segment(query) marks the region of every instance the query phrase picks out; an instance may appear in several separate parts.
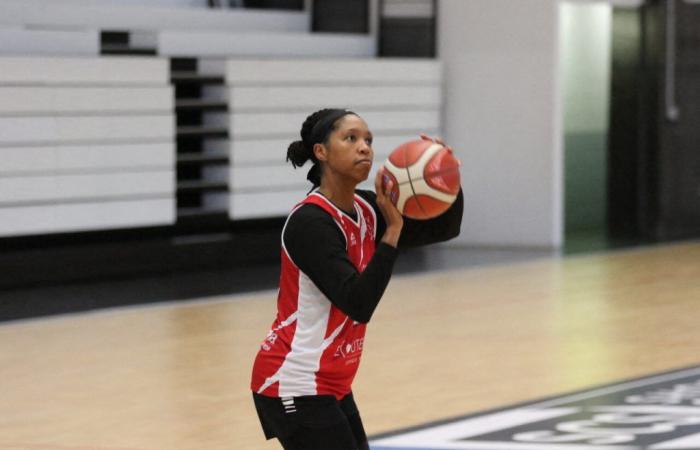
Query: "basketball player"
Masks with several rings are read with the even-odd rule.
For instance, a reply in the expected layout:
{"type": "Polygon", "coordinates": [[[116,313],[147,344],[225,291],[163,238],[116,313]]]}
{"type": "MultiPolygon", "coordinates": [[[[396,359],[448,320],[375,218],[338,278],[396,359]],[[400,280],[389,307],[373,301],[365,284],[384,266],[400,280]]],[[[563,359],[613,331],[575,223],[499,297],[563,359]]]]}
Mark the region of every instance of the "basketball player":
{"type": "Polygon", "coordinates": [[[266,439],[277,438],[285,450],[369,450],[367,437],[350,388],[360,361],[366,327],[389,281],[398,248],[422,245],[449,239],[458,235],[462,219],[463,200],[461,191],[453,205],[443,215],[431,220],[420,221],[405,219],[387,197],[392,185],[382,188],[380,173],[375,180],[376,192],[356,190],[357,185],[367,179],[373,160],[372,134],[364,120],[353,112],[341,109],[323,109],[310,115],[301,126],[301,140],[293,142],[288,148],[287,159],[296,168],[311,160],[313,165],[307,177],[315,189],[291,211],[282,232],[281,274],[277,305],[277,317],[261,346],[254,364],[251,384],[254,401],[266,439]]]}

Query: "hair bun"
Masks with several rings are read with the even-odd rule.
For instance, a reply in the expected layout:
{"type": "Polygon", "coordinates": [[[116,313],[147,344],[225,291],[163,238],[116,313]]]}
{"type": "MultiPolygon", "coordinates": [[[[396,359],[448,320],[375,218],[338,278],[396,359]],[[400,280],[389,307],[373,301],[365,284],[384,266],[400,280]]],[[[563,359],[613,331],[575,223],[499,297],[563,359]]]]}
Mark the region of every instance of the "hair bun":
{"type": "Polygon", "coordinates": [[[304,165],[312,156],[312,154],[303,142],[302,140],[298,140],[291,143],[288,148],[287,152],[287,156],[286,160],[292,163],[293,167],[300,167],[304,165]]]}

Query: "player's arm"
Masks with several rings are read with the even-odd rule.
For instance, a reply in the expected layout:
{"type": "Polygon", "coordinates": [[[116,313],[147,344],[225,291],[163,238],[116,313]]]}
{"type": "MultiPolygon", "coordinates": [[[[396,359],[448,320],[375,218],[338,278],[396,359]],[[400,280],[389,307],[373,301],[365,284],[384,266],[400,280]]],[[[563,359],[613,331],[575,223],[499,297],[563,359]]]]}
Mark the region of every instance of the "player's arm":
{"type": "MultiPolygon", "coordinates": [[[[403,220],[403,228],[398,243],[398,248],[407,248],[420,246],[449,240],[459,235],[461,226],[464,204],[463,193],[461,188],[455,201],[446,212],[432,219],[424,220],[416,220],[404,217],[403,220]]],[[[374,192],[368,191],[357,191],[364,198],[374,207],[378,217],[377,232],[377,236],[382,236],[386,226],[378,207],[376,205],[376,196],[374,192]]]]}
{"type": "Polygon", "coordinates": [[[383,242],[378,243],[375,254],[363,272],[359,273],[347,256],[345,238],[333,219],[325,212],[313,205],[304,205],[295,212],[287,223],[283,237],[285,247],[294,264],[311,279],[311,280],[332,303],[352,319],[361,323],[368,323],[389,282],[397,254],[397,249],[383,242]]]}
{"type": "Polygon", "coordinates": [[[459,235],[462,221],[464,202],[462,190],[460,190],[455,201],[446,212],[434,218],[426,220],[418,220],[407,218],[404,219],[404,228],[399,243],[399,248],[407,248],[421,246],[449,240],[459,235]]]}

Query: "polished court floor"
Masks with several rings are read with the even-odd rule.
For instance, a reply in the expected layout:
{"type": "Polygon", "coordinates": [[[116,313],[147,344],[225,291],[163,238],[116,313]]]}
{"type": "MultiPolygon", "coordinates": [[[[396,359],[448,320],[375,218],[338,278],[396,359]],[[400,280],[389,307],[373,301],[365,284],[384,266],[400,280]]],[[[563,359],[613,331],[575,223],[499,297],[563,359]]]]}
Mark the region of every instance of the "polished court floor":
{"type": "MultiPolygon", "coordinates": [[[[568,257],[542,257],[535,260],[395,276],[368,329],[362,366],[355,383],[355,394],[370,435],[668,370],[700,364],[700,328],[697,321],[700,298],[700,243],[689,242],[568,257]]],[[[143,306],[0,324],[0,450],[195,450],[272,449],[278,446],[263,439],[251,404],[248,386],[251,361],[274,316],[274,289],[251,294],[214,297],[199,301],[143,306]]]]}

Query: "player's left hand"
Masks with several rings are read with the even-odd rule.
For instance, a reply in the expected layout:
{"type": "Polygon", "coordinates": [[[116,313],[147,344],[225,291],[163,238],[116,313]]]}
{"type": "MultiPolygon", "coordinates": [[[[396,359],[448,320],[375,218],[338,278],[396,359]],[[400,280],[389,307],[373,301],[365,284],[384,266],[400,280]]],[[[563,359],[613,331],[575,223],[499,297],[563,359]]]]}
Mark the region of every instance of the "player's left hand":
{"type": "MultiPolygon", "coordinates": [[[[435,137],[431,137],[421,132],[420,137],[421,139],[426,140],[437,143],[443,146],[449,152],[454,155],[454,153],[452,147],[448,145],[440,138],[435,137]]],[[[458,158],[454,157],[456,158],[458,163],[461,167],[461,162],[458,158]]]]}
{"type": "Polygon", "coordinates": [[[382,166],[378,171],[375,180],[376,202],[384,218],[386,225],[385,235],[382,237],[382,241],[387,243],[395,247],[398,245],[398,241],[404,222],[403,217],[391,200],[390,196],[393,185],[393,181],[389,180],[385,182],[384,178],[384,167],[382,166]]]}
{"type": "Polygon", "coordinates": [[[441,145],[447,149],[450,153],[454,153],[452,147],[446,144],[441,138],[428,136],[428,135],[424,133],[420,133],[420,138],[424,140],[426,140],[437,143],[441,145]]]}

